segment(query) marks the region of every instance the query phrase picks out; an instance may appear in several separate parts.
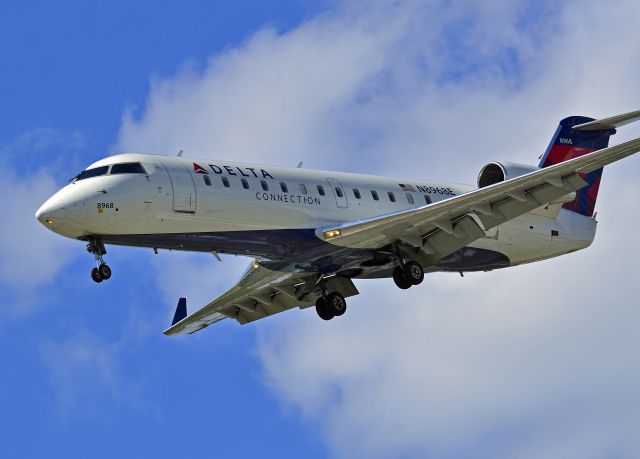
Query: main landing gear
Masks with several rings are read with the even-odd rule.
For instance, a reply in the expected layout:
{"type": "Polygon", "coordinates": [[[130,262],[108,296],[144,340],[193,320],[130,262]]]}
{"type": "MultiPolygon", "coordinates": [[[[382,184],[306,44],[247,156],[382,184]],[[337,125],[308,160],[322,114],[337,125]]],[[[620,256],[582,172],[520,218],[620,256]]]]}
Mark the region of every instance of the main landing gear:
{"type": "Polygon", "coordinates": [[[395,268],[392,274],[395,284],[402,289],[407,289],[414,285],[420,284],[424,278],[424,271],[421,265],[413,260],[408,260],[402,265],[395,268]]]}
{"type": "Polygon", "coordinates": [[[342,294],[334,292],[324,296],[319,297],[316,301],[316,311],[319,317],[324,320],[330,320],[335,317],[342,316],[346,311],[346,301],[342,294]]]}
{"type": "Polygon", "coordinates": [[[97,265],[91,271],[91,277],[94,282],[99,283],[110,278],[112,274],[111,268],[103,261],[103,256],[107,253],[103,243],[96,239],[90,239],[87,245],[87,251],[92,254],[93,254],[97,265]]]}

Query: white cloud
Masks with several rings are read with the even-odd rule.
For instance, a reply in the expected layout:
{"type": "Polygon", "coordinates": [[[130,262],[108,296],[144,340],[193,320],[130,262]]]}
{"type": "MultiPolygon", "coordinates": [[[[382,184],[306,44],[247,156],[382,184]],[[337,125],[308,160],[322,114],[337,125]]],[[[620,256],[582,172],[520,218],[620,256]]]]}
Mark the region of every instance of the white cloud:
{"type": "Polygon", "coordinates": [[[137,121],[125,116],[118,149],[173,152],[184,149],[186,155],[233,157],[240,156],[271,161],[286,160],[292,161],[307,155],[309,150],[318,151],[323,147],[323,127],[315,122],[351,94],[363,77],[380,67],[380,54],[375,45],[342,28],[327,32],[321,23],[284,36],[267,29],[258,33],[242,48],[232,50],[212,60],[202,72],[187,68],[174,80],[154,81],[145,116],[137,121]],[[335,74],[336,69],[341,69],[339,78],[335,74]],[[297,62],[296,66],[289,65],[293,61],[297,62]]]}
{"type": "Polygon", "coordinates": [[[73,242],[60,237],[46,230],[35,218],[35,212],[60,186],[53,176],[58,165],[48,160],[51,149],[61,149],[73,153],[83,141],[78,134],[67,134],[49,129],[37,129],[24,135],[0,149],[0,194],[3,198],[0,208],[3,220],[0,230],[0,284],[5,292],[11,296],[11,301],[4,301],[3,310],[13,313],[28,310],[38,298],[37,289],[52,282],[57,274],[73,255],[70,249],[73,242]]]}
{"type": "MultiPolygon", "coordinates": [[[[138,119],[126,114],[117,148],[201,156],[294,165],[304,159],[306,166],[471,181],[483,163],[496,158],[535,162],[561,118],[573,114],[605,116],[638,108],[640,41],[634,39],[640,12],[633,2],[574,2],[559,8],[554,2],[464,2],[364,2],[342,4],[288,32],[260,31],[246,42],[211,59],[202,69],[188,68],[169,79],[155,81],[144,114],[138,119]]],[[[639,223],[635,207],[640,195],[636,157],[606,169],[598,207],[601,223],[596,243],[586,251],[538,264],[486,274],[429,276],[422,287],[401,293],[388,281],[360,281],[361,296],[351,300],[350,314],[326,325],[309,312],[284,314],[258,324],[260,357],[268,383],[287,406],[293,406],[322,430],[334,455],[345,457],[569,457],[638,456],[640,445],[632,430],[638,425],[640,368],[632,353],[640,344],[634,326],[640,317],[634,307],[638,293],[633,230],[639,223]]],[[[638,127],[628,127],[613,142],[638,135],[638,127]]],[[[178,268],[199,273],[203,266],[188,263],[178,268]]]]}

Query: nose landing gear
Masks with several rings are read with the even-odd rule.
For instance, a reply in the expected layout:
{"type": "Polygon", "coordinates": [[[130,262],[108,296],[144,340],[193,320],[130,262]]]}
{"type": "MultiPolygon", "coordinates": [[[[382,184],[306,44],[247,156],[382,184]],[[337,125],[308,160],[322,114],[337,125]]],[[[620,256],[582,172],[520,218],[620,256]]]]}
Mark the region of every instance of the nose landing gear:
{"type": "Polygon", "coordinates": [[[97,283],[99,283],[110,278],[112,274],[111,268],[103,261],[103,256],[107,253],[103,243],[96,239],[90,239],[87,245],[87,251],[95,256],[96,266],[91,271],[91,278],[97,283]]]}

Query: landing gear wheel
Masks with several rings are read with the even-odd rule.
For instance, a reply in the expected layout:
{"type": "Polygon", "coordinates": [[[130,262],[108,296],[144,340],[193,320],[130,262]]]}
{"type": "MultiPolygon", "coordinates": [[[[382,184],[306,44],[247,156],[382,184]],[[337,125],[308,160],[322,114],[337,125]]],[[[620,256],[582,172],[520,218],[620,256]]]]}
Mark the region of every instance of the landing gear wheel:
{"type": "Polygon", "coordinates": [[[332,319],[335,315],[330,311],[324,298],[321,297],[316,300],[316,311],[317,313],[320,318],[327,321],[332,319]]]}
{"type": "Polygon", "coordinates": [[[327,297],[326,302],[327,309],[336,317],[343,315],[346,311],[346,306],[347,308],[346,302],[344,298],[341,294],[337,292],[333,292],[327,297]]]}
{"type": "Polygon", "coordinates": [[[93,255],[96,261],[97,267],[93,268],[91,272],[91,277],[95,282],[99,283],[110,278],[112,273],[111,269],[103,260],[103,256],[107,253],[103,243],[98,239],[90,238],[86,247],[87,251],[93,255]]]}
{"type": "Polygon", "coordinates": [[[104,280],[98,268],[96,267],[94,267],[91,271],[91,277],[94,282],[99,283],[103,281],[104,280]]]}
{"type": "Polygon", "coordinates": [[[396,285],[401,289],[409,289],[412,285],[411,283],[405,276],[404,270],[400,267],[396,267],[393,272],[393,279],[396,285]]]}
{"type": "Polygon", "coordinates": [[[99,273],[103,280],[108,280],[111,276],[112,272],[110,267],[105,263],[103,263],[99,265],[98,269],[99,273]]]}
{"type": "Polygon", "coordinates": [[[424,277],[424,271],[421,265],[414,261],[407,261],[403,267],[404,275],[408,282],[412,285],[418,285],[423,281],[424,277]]]}

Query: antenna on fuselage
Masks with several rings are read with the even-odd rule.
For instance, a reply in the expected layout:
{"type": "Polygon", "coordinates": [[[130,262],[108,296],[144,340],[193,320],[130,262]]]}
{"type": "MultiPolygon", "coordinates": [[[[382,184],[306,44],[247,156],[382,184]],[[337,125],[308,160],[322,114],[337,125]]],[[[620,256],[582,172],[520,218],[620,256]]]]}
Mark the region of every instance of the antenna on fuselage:
{"type": "Polygon", "coordinates": [[[302,168],[303,166],[303,161],[300,161],[297,167],[298,168],[302,168]]]}
{"type": "Polygon", "coordinates": [[[183,150],[180,150],[177,155],[177,157],[182,157],[183,153],[183,150]]]}

